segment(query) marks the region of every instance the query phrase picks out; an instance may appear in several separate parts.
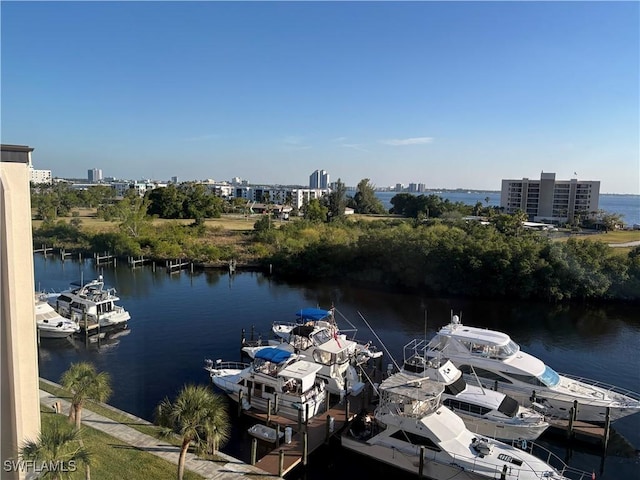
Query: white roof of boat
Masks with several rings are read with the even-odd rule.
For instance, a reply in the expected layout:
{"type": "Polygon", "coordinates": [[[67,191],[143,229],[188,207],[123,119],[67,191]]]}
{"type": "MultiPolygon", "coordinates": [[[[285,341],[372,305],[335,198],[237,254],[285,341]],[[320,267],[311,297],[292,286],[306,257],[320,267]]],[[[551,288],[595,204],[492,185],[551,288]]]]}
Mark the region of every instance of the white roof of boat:
{"type": "Polygon", "coordinates": [[[380,389],[391,393],[400,395],[417,400],[424,400],[430,397],[434,397],[440,395],[444,390],[444,385],[433,380],[415,376],[414,374],[396,373],[384,380],[380,385],[380,389]]]}
{"type": "Polygon", "coordinates": [[[283,376],[289,378],[302,379],[319,371],[323,367],[321,365],[303,360],[298,360],[288,365],[278,373],[279,376],[283,376]]]}
{"type": "Polygon", "coordinates": [[[493,345],[505,345],[511,340],[508,334],[492,330],[482,328],[465,326],[461,324],[450,324],[441,328],[438,334],[466,341],[473,341],[477,343],[483,343],[493,345]]]}
{"type": "Polygon", "coordinates": [[[338,353],[346,350],[348,346],[354,342],[344,339],[332,339],[318,346],[317,348],[330,353],[338,353]]]}

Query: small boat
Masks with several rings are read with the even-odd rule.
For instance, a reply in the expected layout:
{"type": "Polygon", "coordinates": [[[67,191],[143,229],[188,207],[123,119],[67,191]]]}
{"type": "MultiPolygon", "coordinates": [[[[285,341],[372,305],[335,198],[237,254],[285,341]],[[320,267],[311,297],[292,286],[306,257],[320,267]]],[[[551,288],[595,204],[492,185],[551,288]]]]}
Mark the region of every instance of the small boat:
{"type": "Polygon", "coordinates": [[[281,439],[284,437],[284,433],[280,432],[278,437],[278,432],[276,429],[260,424],[255,424],[248,429],[248,433],[253,436],[261,440],[264,440],[268,442],[275,443],[277,439],[281,439]]]}
{"type": "Polygon", "coordinates": [[[391,375],[378,386],[379,403],[373,414],[363,411],[346,427],[341,436],[343,447],[406,471],[436,480],[461,479],[485,480],[498,478],[523,480],[591,478],[591,474],[571,469],[555,455],[532,442],[526,442],[526,452],[521,441],[511,445],[476,434],[467,429],[461,418],[441,403],[444,385],[435,381],[400,372],[391,375]],[[544,456],[545,461],[533,454],[534,450],[544,456]]]}
{"type": "Polygon", "coordinates": [[[542,414],[530,408],[525,407],[508,395],[466,382],[461,371],[447,358],[427,360],[425,353],[426,344],[424,340],[415,339],[405,345],[402,372],[419,377],[428,378],[441,383],[444,387],[443,404],[455,412],[465,423],[468,429],[477,434],[502,440],[535,440],[550,426],[542,414]]]}
{"type": "Polygon", "coordinates": [[[266,347],[255,352],[255,358],[250,364],[242,363],[205,360],[205,369],[209,372],[212,382],[233,400],[241,402],[241,407],[245,410],[254,409],[260,412],[267,412],[271,407],[271,413],[280,415],[289,419],[306,421],[317,414],[322,410],[327,394],[324,381],[316,375],[321,366],[307,360],[303,357],[288,351],[271,347],[266,347]]]}
{"type": "Polygon", "coordinates": [[[469,382],[479,381],[483,387],[503,392],[524,404],[530,403],[547,416],[568,419],[575,401],[579,403],[577,416],[578,420],[597,423],[605,422],[607,408],[610,412],[610,422],[640,412],[640,394],[592,380],[558,373],[539,359],[522,351],[519,346],[507,334],[497,331],[463,325],[457,315],[452,315],[452,321],[447,325],[442,327],[430,341],[425,352],[428,357],[434,359],[446,357],[462,371],[469,382]]]}
{"type": "Polygon", "coordinates": [[[65,338],[80,331],[79,326],[74,322],[58,314],[47,302],[48,296],[43,293],[35,293],[35,321],[40,338],[65,338]]]}
{"type": "Polygon", "coordinates": [[[49,295],[48,302],[61,315],[75,322],[82,328],[93,325],[98,325],[102,328],[119,326],[124,327],[130,318],[130,314],[123,307],[116,304],[120,299],[113,288],[106,288],[101,274],[98,278],[87,283],[79,282],[72,282],[71,288],[59,294],[49,295]]]}

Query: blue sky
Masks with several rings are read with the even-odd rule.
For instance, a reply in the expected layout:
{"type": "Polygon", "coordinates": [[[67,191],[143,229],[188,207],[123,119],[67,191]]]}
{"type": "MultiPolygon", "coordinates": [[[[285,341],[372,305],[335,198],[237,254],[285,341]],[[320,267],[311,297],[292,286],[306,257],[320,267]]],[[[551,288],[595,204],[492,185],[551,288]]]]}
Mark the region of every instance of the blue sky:
{"type": "Polygon", "coordinates": [[[352,186],[365,177],[378,186],[424,182],[428,188],[470,188],[499,190],[502,178],[539,178],[541,171],[556,172],[558,179],[601,180],[601,192],[640,194],[639,2],[257,2],[2,2],[1,7],[1,142],[31,145],[35,168],[51,169],[56,177],[85,177],[88,168],[101,168],[106,176],[137,179],[229,179],[238,176],[255,183],[307,184],[310,173],[321,168],[352,186]]]}

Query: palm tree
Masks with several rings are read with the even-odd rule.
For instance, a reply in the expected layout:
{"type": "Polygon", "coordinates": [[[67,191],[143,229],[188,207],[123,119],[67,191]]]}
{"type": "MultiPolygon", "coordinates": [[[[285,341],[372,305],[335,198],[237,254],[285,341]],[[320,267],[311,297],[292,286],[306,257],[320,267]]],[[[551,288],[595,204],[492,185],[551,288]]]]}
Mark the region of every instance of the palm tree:
{"type": "Polygon", "coordinates": [[[68,370],[64,372],[61,378],[61,385],[72,394],[69,416],[69,421],[75,421],[76,428],[80,429],[81,421],[81,414],[84,403],[87,399],[92,399],[101,402],[106,401],[111,394],[110,377],[108,373],[104,372],[98,373],[93,365],[87,362],[72,363],[68,370]]]}
{"type": "Polygon", "coordinates": [[[71,472],[75,471],[79,463],[88,465],[90,461],[90,453],[79,442],[79,430],[58,416],[53,416],[51,423],[45,424],[37,440],[25,442],[19,452],[21,459],[36,462],[37,470],[41,472],[40,478],[48,478],[56,480],[68,477],[71,472]]]}
{"type": "Polygon", "coordinates": [[[230,424],[226,401],[223,397],[212,392],[206,386],[198,385],[184,385],[173,403],[166,397],[157,407],[156,415],[158,424],[164,427],[163,434],[168,435],[175,433],[180,435],[182,440],[178,466],[178,480],[183,479],[186,456],[189,447],[192,443],[198,452],[214,452],[229,439],[230,424]]]}

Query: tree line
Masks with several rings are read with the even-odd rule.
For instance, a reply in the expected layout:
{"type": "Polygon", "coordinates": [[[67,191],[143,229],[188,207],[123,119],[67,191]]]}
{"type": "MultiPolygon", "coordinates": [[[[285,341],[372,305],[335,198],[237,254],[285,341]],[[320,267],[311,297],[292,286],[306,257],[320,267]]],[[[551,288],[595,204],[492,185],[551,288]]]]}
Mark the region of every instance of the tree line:
{"type": "Polygon", "coordinates": [[[234,233],[231,241],[217,242],[216,231],[205,226],[200,216],[190,225],[171,223],[155,227],[151,220],[160,214],[176,218],[194,217],[186,205],[197,205],[209,215],[219,215],[225,208],[221,198],[205,200],[208,194],[198,186],[157,188],[143,197],[131,193],[118,201],[107,200],[98,209],[100,215],[120,225],[119,231],[94,233],[82,229],[80,223],[46,222],[33,232],[36,244],[53,242],[98,251],[110,251],[117,255],[145,255],[157,259],[186,258],[205,264],[235,260],[252,264],[273,265],[278,275],[289,277],[339,279],[397,289],[408,289],[434,295],[454,295],[497,298],[542,299],[553,301],[582,300],[613,300],[640,301],[640,247],[623,256],[601,242],[571,238],[566,242],[554,241],[539,233],[525,230],[522,223],[527,217],[521,212],[510,216],[479,202],[474,206],[453,203],[434,195],[397,194],[391,201],[396,218],[385,218],[374,221],[353,220],[344,215],[345,207],[350,204],[367,211],[383,211],[368,179],[362,179],[354,197],[348,197],[341,181],[329,195],[305,203],[302,218],[275,226],[270,215],[264,215],[255,223],[253,235],[234,233]],[[465,216],[474,213],[485,215],[489,222],[468,221],[465,216]]]}

